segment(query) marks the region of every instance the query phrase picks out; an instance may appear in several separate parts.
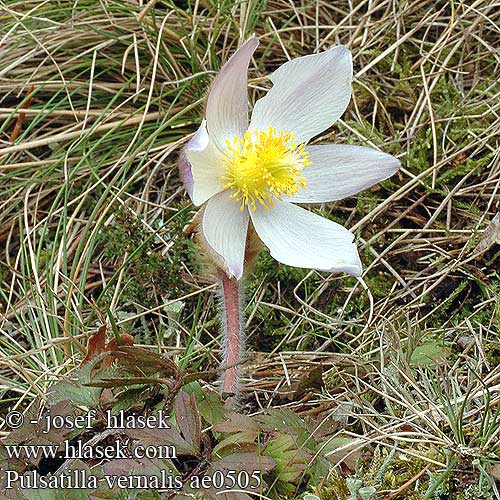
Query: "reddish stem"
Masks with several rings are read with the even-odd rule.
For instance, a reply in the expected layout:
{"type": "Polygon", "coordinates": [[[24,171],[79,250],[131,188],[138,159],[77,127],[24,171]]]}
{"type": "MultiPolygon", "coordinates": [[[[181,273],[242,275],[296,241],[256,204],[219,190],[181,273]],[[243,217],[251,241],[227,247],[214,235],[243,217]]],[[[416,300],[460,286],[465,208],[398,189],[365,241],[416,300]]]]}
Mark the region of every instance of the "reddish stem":
{"type": "Polygon", "coordinates": [[[235,394],[238,392],[240,365],[242,359],[243,347],[240,295],[240,288],[239,283],[236,279],[228,277],[223,271],[222,278],[224,314],[224,334],[225,332],[224,365],[225,369],[222,381],[222,393],[231,394],[235,394]]]}

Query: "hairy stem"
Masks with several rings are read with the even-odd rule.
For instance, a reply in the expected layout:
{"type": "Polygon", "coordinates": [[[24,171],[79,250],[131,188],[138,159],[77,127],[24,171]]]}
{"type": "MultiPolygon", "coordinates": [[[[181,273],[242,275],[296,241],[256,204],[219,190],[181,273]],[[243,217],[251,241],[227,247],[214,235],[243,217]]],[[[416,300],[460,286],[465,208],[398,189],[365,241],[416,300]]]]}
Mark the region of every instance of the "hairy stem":
{"type": "Polygon", "coordinates": [[[224,373],[222,379],[222,387],[221,389],[223,394],[237,394],[239,387],[240,364],[242,360],[244,345],[240,287],[240,282],[233,278],[228,277],[223,271],[221,274],[223,297],[223,303],[222,320],[224,332],[224,373]]]}

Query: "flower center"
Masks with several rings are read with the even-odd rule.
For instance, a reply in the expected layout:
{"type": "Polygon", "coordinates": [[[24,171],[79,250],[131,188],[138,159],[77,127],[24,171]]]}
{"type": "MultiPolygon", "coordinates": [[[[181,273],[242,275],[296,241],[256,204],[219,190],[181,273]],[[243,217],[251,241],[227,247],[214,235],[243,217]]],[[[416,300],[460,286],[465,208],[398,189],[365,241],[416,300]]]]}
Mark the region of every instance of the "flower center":
{"type": "Polygon", "coordinates": [[[301,172],[306,166],[311,164],[308,154],[304,149],[304,144],[296,145],[293,133],[286,133],[282,131],[278,134],[275,128],[269,127],[267,131],[246,131],[243,137],[236,136],[232,141],[226,140],[227,148],[224,152],[225,173],[221,178],[224,183],[224,189],[229,189],[233,191],[230,197],[241,203],[241,210],[250,203],[254,212],[258,202],[267,209],[274,205],[273,197],[282,201],[282,195],[290,196],[298,192],[299,187],[306,188],[306,181],[301,172]]]}

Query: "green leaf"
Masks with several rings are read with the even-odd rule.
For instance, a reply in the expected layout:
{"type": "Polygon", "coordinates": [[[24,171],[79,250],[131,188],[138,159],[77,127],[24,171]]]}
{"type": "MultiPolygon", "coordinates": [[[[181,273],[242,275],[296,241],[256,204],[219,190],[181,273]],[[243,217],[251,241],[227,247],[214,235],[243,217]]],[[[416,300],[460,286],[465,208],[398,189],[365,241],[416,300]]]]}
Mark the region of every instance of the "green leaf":
{"type": "Polygon", "coordinates": [[[290,429],[305,428],[304,423],[300,417],[291,410],[286,408],[278,408],[276,409],[269,409],[264,415],[256,416],[257,420],[261,422],[265,430],[272,431],[289,431],[290,429]]]}
{"type": "Polygon", "coordinates": [[[447,358],[448,352],[444,346],[435,341],[431,341],[416,347],[411,356],[410,360],[410,364],[424,366],[435,366],[439,364],[447,358]]]}
{"type": "Polygon", "coordinates": [[[227,420],[220,423],[216,423],[213,427],[215,431],[226,433],[239,432],[243,430],[249,432],[258,432],[259,427],[256,421],[252,418],[246,415],[241,414],[233,412],[226,415],[227,420]]]}
{"type": "Polygon", "coordinates": [[[57,495],[57,491],[52,489],[44,488],[40,488],[36,489],[24,489],[22,493],[22,498],[28,500],[60,500],[57,495]]]}
{"type": "Polygon", "coordinates": [[[246,447],[250,444],[256,446],[255,442],[257,438],[258,433],[254,431],[244,431],[235,433],[224,439],[217,444],[212,451],[212,455],[220,455],[223,449],[225,454],[229,453],[227,449],[228,447],[231,451],[235,451],[239,448],[246,447]]]}
{"type": "Polygon", "coordinates": [[[195,392],[199,410],[204,420],[211,425],[225,421],[227,411],[224,406],[224,404],[219,394],[212,391],[201,391],[195,392]]]}
{"type": "Polygon", "coordinates": [[[75,406],[81,406],[89,408],[98,408],[100,396],[102,389],[97,387],[86,386],[92,381],[91,373],[96,363],[100,361],[101,357],[97,357],[77,370],[73,371],[71,375],[61,380],[49,388],[48,399],[51,406],[64,401],[70,401],[75,406]]]}

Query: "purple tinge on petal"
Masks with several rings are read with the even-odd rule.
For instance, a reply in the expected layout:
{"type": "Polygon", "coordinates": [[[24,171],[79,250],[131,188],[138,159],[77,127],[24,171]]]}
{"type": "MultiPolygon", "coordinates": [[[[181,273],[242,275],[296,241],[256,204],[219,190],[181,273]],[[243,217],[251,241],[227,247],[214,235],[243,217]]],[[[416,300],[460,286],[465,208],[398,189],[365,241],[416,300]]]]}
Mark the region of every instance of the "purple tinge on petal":
{"type": "Polygon", "coordinates": [[[181,151],[178,161],[179,172],[181,180],[190,198],[192,199],[193,190],[194,182],[192,173],[191,166],[187,158],[186,151],[186,146],[181,151]]]}
{"type": "Polygon", "coordinates": [[[222,68],[213,82],[207,98],[206,109],[207,128],[211,138],[221,150],[225,150],[225,140],[244,133],[248,125],[247,71],[251,58],[259,43],[258,38],[252,37],[237,50],[222,68]]]}
{"type": "Polygon", "coordinates": [[[180,177],[187,192],[192,201],[193,198],[194,181],[191,164],[188,159],[187,154],[187,150],[202,150],[207,147],[209,139],[206,129],[206,120],[203,120],[199,127],[193,136],[188,142],[179,155],[178,162],[180,177]]]}

